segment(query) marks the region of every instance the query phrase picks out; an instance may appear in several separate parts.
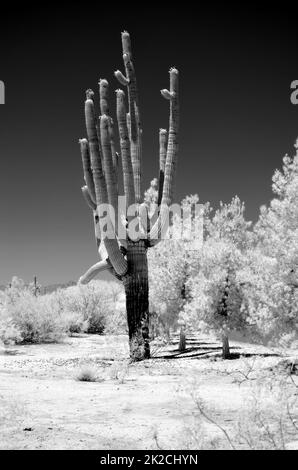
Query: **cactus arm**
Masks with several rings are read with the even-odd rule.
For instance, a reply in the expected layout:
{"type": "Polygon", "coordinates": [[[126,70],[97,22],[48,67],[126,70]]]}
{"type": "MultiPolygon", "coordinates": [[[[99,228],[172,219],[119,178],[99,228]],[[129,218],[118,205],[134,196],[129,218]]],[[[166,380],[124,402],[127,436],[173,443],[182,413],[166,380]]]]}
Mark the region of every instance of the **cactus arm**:
{"type": "Polygon", "coordinates": [[[141,203],[141,159],[142,155],[141,132],[141,128],[140,117],[137,100],[137,95],[136,82],[134,70],[131,61],[126,57],[125,59],[127,72],[131,78],[130,79],[128,87],[129,93],[129,112],[130,126],[131,148],[131,156],[134,176],[135,198],[136,203],[141,203]]]}
{"type": "Polygon", "coordinates": [[[131,135],[131,124],[130,115],[129,111],[126,115],[126,118],[127,126],[129,134],[129,139],[131,135]]]}
{"type": "Polygon", "coordinates": [[[128,86],[129,84],[129,80],[123,75],[121,71],[118,70],[114,72],[114,74],[117,79],[122,86],[128,86]]]}
{"type": "Polygon", "coordinates": [[[124,98],[125,94],[121,89],[116,90],[117,102],[117,117],[120,140],[121,156],[122,161],[123,175],[124,191],[126,199],[126,206],[128,207],[135,203],[135,193],[134,186],[133,171],[130,152],[129,132],[127,124],[127,118],[124,98]]]}
{"type": "Polygon", "coordinates": [[[123,58],[126,73],[126,77],[119,71],[115,71],[115,76],[122,85],[126,85],[128,90],[129,116],[130,121],[129,132],[131,141],[130,145],[131,149],[131,157],[134,177],[135,199],[135,203],[140,203],[141,199],[141,158],[142,154],[141,129],[141,123],[138,99],[136,75],[133,64],[130,37],[129,33],[123,31],[122,36],[123,58]]]}
{"type": "Polygon", "coordinates": [[[107,260],[103,260],[98,262],[92,266],[79,278],[78,283],[79,284],[87,284],[96,276],[100,273],[104,271],[107,271],[112,272],[112,268],[110,264],[109,264],[107,260]]]}
{"type": "Polygon", "coordinates": [[[116,151],[115,139],[114,132],[114,123],[112,118],[110,118],[109,123],[109,132],[111,148],[112,156],[113,167],[114,177],[116,187],[117,197],[118,195],[118,155],[116,151]]]}
{"type": "Polygon", "coordinates": [[[164,173],[165,167],[167,151],[168,135],[168,134],[166,129],[160,129],[159,134],[159,149],[160,147],[159,160],[160,168],[164,173]]]}
{"type": "Polygon", "coordinates": [[[160,167],[159,174],[159,178],[158,199],[158,203],[157,201],[158,206],[160,206],[162,197],[164,180],[165,165],[166,159],[167,149],[167,145],[168,139],[167,130],[163,129],[160,129],[159,134],[159,169],[160,167]]]}
{"type": "MultiPolygon", "coordinates": [[[[118,176],[119,160],[119,154],[116,150],[115,155],[115,157],[113,161],[113,163],[115,170],[118,176]]],[[[119,190],[118,193],[119,195],[119,190]]]]}
{"type": "MultiPolygon", "coordinates": [[[[108,194],[106,181],[102,166],[102,159],[97,134],[96,123],[93,99],[93,92],[89,89],[87,92],[87,98],[85,102],[85,114],[87,134],[88,136],[92,171],[96,197],[97,208],[104,204],[108,204],[108,194]]],[[[127,262],[121,252],[115,235],[108,239],[110,232],[101,235],[111,263],[116,273],[121,276],[127,272],[127,262]]],[[[100,210],[98,212],[100,215],[100,210]]]]}
{"type": "Polygon", "coordinates": [[[128,265],[127,261],[122,254],[119,248],[119,246],[116,238],[112,239],[106,238],[104,240],[104,245],[107,251],[110,262],[116,274],[121,277],[125,275],[126,274],[128,269],[128,265]]]}
{"type": "Polygon", "coordinates": [[[169,72],[170,74],[170,91],[166,90],[161,91],[162,96],[170,101],[170,110],[169,129],[167,151],[165,166],[163,188],[160,212],[159,216],[152,228],[149,235],[149,239],[154,244],[159,241],[167,229],[169,222],[169,207],[172,201],[173,195],[174,178],[175,174],[177,160],[178,150],[179,113],[178,75],[179,75],[177,68],[171,68],[169,72]]]}
{"type": "MultiPolygon", "coordinates": [[[[109,85],[107,79],[101,79],[99,82],[100,104],[101,114],[106,115],[110,117],[109,124],[109,129],[110,141],[112,153],[113,163],[116,182],[117,180],[117,154],[115,146],[114,129],[114,125],[113,120],[110,116],[109,105],[109,85]]],[[[100,124],[99,127],[100,130],[100,124]]]]}
{"type": "Polygon", "coordinates": [[[132,61],[132,52],[130,35],[127,31],[123,31],[121,35],[122,43],[123,54],[128,54],[132,61]]]}
{"type": "Polygon", "coordinates": [[[109,108],[109,85],[107,80],[105,79],[100,79],[99,84],[100,103],[100,107],[101,115],[105,115],[109,116],[110,115],[109,108]]]}
{"type": "Polygon", "coordinates": [[[98,144],[99,148],[99,152],[102,158],[102,148],[101,144],[100,127],[100,120],[101,116],[98,116],[97,120],[96,121],[96,129],[98,144]]]}
{"type": "Polygon", "coordinates": [[[162,89],[164,90],[161,90],[161,94],[165,99],[170,100],[171,100],[171,92],[166,89],[162,89]]]}
{"type": "Polygon", "coordinates": [[[93,213],[94,230],[95,234],[95,238],[100,260],[102,260],[107,259],[108,255],[105,248],[103,243],[101,243],[101,237],[99,219],[97,211],[97,207],[91,199],[88,190],[87,186],[85,186],[81,188],[82,190],[83,196],[87,204],[92,211],[93,213]]]}
{"type": "Polygon", "coordinates": [[[138,124],[137,120],[136,111],[138,114],[138,118],[140,118],[138,111],[138,98],[136,77],[133,63],[130,36],[128,32],[124,31],[121,35],[122,41],[123,54],[123,58],[126,74],[128,91],[129,111],[131,118],[131,136],[133,141],[136,141],[138,136],[138,124]]]}
{"type": "Polygon", "coordinates": [[[92,171],[94,183],[96,198],[97,205],[102,204],[108,202],[108,198],[106,184],[102,166],[102,160],[101,149],[99,143],[97,132],[95,113],[93,99],[94,94],[92,90],[87,90],[86,94],[85,109],[85,115],[87,134],[88,137],[92,171]]]}
{"type": "MultiPolygon", "coordinates": [[[[100,260],[104,258],[101,253],[100,251],[101,243],[101,235],[100,230],[99,219],[97,211],[97,207],[95,203],[92,200],[88,191],[88,190],[87,186],[85,186],[81,188],[83,196],[87,204],[92,211],[93,213],[94,228],[95,232],[95,237],[96,243],[99,253],[100,260]]],[[[107,255],[104,257],[107,258],[107,255]]]]}
{"type": "MultiPolygon", "coordinates": [[[[107,79],[100,79],[99,83],[100,105],[101,115],[99,121],[100,133],[100,137],[102,148],[103,161],[104,171],[107,187],[109,204],[112,205],[116,215],[118,212],[118,195],[117,174],[115,166],[116,152],[114,138],[113,122],[109,112],[109,85],[107,79]]],[[[116,234],[117,232],[117,217],[115,223],[116,234]]]]}
{"type": "MultiPolygon", "coordinates": [[[[109,104],[109,85],[107,79],[100,79],[99,84],[100,101],[100,105],[101,115],[105,115],[109,117],[108,125],[111,150],[113,163],[114,175],[113,174],[114,183],[116,186],[117,194],[118,196],[117,173],[117,159],[114,134],[114,124],[113,120],[110,115],[109,104]]],[[[100,122],[99,123],[99,130],[100,128],[100,122]]],[[[100,115],[99,120],[100,121],[101,117],[100,115]]],[[[115,210],[116,212],[116,207],[115,210]]]]}
{"type": "Polygon", "coordinates": [[[101,115],[100,126],[102,146],[103,157],[104,171],[106,183],[107,184],[108,200],[109,203],[114,209],[116,215],[118,212],[118,197],[117,188],[114,169],[111,144],[110,137],[110,132],[109,128],[110,118],[105,115],[101,115]]]}
{"type": "Polygon", "coordinates": [[[174,179],[176,170],[178,150],[178,141],[179,119],[179,107],[178,84],[178,70],[175,68],[170,68],[170,90],[169,94],[170,98],[170,116],[169,129],[168,144],[165,168],[165,175],[162,199],[162,204],[170,205],[173,197],[174,179]]]}
{"type": "MultiPolygon", "coordinates": [[[[79,140],[82,159],[83,170],[84,174],[84,178],[86,185],[89,197],[95,206],[96,206],[96,199],[95,190],[92,172],[91,166],[90,157],[89,147],[87,139],[81,139],[79,140]]],[[[83,193],[83,194],[86,200],[86,198],[84,192],[83,193]]]]}
{"type": "Polygon", "coordinates": [[[87,186],[86,185],[81,188],[83,196],[86,202],[90,209],[95,210],[97,206],[96,205],[93,201],[88,190],[87,186]]]}
{"type": "Polygon", "coordinates": [[[139,220],[141,235],[142,236],[146,239],[147,239],[148,232],[150,229],[150,221],[148,211],[149,213],[149,206],[145,202],[139,205],[139,220]]]}
{"type": "MultiPolygon", "coordinates": [[[[142,199],[141,189],[142,177],[142,131],[141,127],[139,111],[139,107],[135,105],[135,112],[137,123],[137,137],[136,141],[132,140],[131,143],[131,149],[132,147],[131,153],[134,172],[134,176],[136,199],[136,203],[140,203],[142,199]]],[[[131,123],[130,126],[131,128],[131,123]]]]}

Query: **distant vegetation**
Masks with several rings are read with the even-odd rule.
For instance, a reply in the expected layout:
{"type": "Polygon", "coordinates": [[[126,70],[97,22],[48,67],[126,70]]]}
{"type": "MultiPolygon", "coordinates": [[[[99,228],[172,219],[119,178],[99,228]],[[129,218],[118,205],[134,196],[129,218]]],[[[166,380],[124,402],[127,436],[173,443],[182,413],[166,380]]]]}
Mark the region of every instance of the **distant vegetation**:
{"type": "Polygon", "coordinates": [[[125,309],[121,285],[114,282],[110,283],[103,281],[94,281],[87,286],[73,286],[63,289],[59,289],[49,294],[41,295],[32,284],[27,285],[20,279],[15,276],[10,284],[0,295],[0,339],[4,344],[17,343],[29,343],[52,342],[60,341],[64,336],[84,332],[102,334],[103,332],[116,333],[126,332],[125,309]]]}
{"type": "MultiPolygon", "coordinates": [[[[41,286],[39,287],[39,291],[41,295],[48,294],[56,291],[60,289],[64,289],[68,287],[75,286],[77,282],[73,281],[67,281],[69,282],[62,283],[48,284],[50,285],[41,286]]],[[[0,285],[0,291],[5,291],[7,287],[9,287],[11,283],[7,284],[9,285],[0,285]]],[[[26,285],[29,287],[33,283],[30,283],[26,285]]]]}

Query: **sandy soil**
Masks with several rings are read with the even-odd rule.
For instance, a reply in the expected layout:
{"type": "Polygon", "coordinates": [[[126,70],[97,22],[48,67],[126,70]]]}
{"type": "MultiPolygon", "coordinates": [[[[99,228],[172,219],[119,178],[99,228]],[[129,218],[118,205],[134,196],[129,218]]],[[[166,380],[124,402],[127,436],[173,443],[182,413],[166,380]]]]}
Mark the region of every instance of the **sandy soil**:
{"type": "MultiPolygon", "coordinates": [[[[25,345],[7,348],[0,356],[0,449],[169,449],[208,448],[216,443],[217,448],[230,448],[231,444],[220,427],[226,430],[233,443],[238,433],[237,423],[249,401],[252,384],[260,377],[268,376],[277,377],[276,371],[282,370],[285,359],[275,352],[262,347],[232,341],[232,351],[241,355],[239,359],[224,361],[220,358],[220,345],[208,337],[193,338],[188,342],[186,354],[177,354],[177,340],[170,346],[153,346],[154,359],[129,366],[127,340],[125,336],[110,336],[84,335],[79,337],[67,338],[62,344],[34,345],[25,345]],[[78,372],[90,365],[98,378],[96,382],[77,381],[78,372]],[[206,420],[195,403],[197,398],[207,416],[206,420]],[[249,371],[249,380],[242,380],[249,371]],[[214,425],[208,417],[220,425],[214,425]]],[[[295,447],[298,437],[287,438],[287,446],[295,447]]],[[[267,403],[268,416],[274,418],[272,401],[267,403]]],[[[243,448],[246,444],[237,444],[237,448],[243,448]]]]}

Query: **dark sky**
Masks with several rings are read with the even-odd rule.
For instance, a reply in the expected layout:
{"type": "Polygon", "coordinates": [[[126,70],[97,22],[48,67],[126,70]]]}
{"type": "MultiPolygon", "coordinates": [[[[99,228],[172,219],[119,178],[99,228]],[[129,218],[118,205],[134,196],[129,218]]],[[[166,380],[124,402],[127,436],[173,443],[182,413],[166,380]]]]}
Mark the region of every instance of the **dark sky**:
{"type": "Polygon", "coordinates": [[[0,49],[0,79],[6,84],[6,104],[0,106],[0,284],[7,284],[14,274],[30,281],[36,274],[42,284],[76,280],[87,267],[97,260],[91,215],[81,195],[83,181],[78,139],[85,136],[83,106],[85,89],[90,87],[96,90],[98,78],[108,78],[112,91],[118,87],[112,71],[123,68],[120,32],[125,29],[131,34],[140,95],[144,141],[144,190],[158,171],[158,128],[168,126],[168,104],[160,96],[159,90],[168,86],[168,68],[174,65],[180,70],[181,90],[181,119],[180,150],[176,189],[177,202],[186,194],[198,193],[202,202],[210,201],[215,208],[220,200],[228,201],[236,194],[247,203],[247,218],[256,220],[260,204],[267,203],[271,196],[271,176],[284,154],[293,152],[293,144],[298,134],[298,107],[290,103],[290,83],[298,78],[298,14],[292,5],[279,10],[239,6],[229,10],[217,9],[213,2],[209,10],[188,7],[179,1],[177,8],[142,6],[133,14],[124,2],[120,8],[106,2],[94,10],[91,3],[57,8],[44,6],[24,9],[19,6],[1,12],[0,49]]]}

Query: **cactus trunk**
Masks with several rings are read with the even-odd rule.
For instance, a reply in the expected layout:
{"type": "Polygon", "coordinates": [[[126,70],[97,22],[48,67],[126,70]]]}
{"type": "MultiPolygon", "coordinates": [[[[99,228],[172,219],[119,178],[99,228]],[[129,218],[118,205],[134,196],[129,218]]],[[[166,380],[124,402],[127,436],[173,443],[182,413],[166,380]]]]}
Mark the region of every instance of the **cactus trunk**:
{"type": "Polygon", "coordinates": [[[129,343],[131,360],[136,361],[146,359],[150,357],[149,337],[149,300],[148,277],[147,248],[145,240],[140,240],[136,242],[129,241],[127,248],[128,273],[123,280],[126,297],[126,302],[127,318],[129,333],[129,343]]]}

